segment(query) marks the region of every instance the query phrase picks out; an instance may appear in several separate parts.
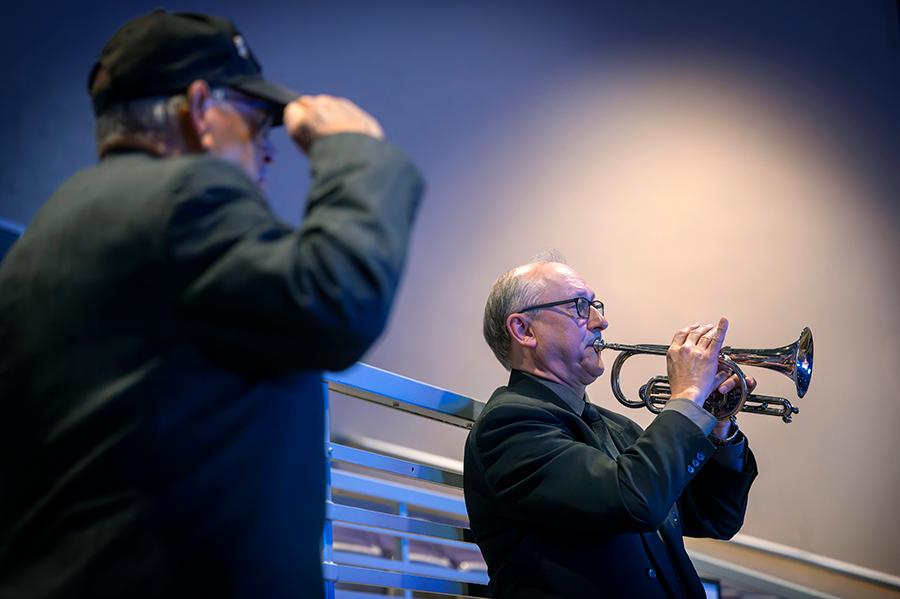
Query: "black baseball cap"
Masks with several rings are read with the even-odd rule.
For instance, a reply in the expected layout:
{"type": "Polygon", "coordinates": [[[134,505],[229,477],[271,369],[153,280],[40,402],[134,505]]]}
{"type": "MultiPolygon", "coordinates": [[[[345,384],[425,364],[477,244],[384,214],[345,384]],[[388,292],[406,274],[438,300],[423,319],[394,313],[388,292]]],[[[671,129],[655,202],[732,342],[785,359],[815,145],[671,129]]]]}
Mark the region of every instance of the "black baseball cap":
{"type": "Polygon", "coordinates": [[[138,98],[185,93],[192,82],[198,79],[206,80],[211,87],[228,86],[271,103],[276,107],[276,125],[281,125],[283,107],[301,94],[263,78],[261,66],[251,51],[246,40],[231,22],[222,18],[196,13],[170,13],[159,9],[130,21],[117,31],[105,46],[89,77],[88,86],[96,116],[115,103],[138,98]]]}

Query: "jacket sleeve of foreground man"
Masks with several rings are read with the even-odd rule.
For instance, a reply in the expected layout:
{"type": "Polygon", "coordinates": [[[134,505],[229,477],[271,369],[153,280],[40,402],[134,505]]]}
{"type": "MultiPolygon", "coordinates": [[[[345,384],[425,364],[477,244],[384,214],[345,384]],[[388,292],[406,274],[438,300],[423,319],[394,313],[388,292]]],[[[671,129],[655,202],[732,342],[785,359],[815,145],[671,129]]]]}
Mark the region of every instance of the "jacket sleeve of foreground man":
{"type": "Polygon", "coordinates": [[[356,361],[382,331],[401,275],[414,216],[425,186],[420,173],[404,154],[389,143],[363,134],[343,133],[320,138],[310,148],[313,181],[302,226],[298,231],[274,217],[260,189],[242,171],[218,159],[201,158],[189,169],[177,193],[168,227],[170,293],[192,340],[203,354],[224,367],[257,375],[286,370],[341,370],[356,361]]]}

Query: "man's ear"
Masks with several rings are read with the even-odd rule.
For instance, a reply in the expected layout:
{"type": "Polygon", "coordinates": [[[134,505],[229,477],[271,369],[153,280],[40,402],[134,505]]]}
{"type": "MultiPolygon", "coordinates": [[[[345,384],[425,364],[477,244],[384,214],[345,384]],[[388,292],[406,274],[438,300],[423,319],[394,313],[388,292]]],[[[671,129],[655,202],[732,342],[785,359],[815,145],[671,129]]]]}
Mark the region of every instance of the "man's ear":
{"type": "Polygon", "coordinates": [[[536,347],[537,342],[533,330],[531,320],[522,314],[518,313],[510,315],[507,319],[506,325],[513,342],[526,347],[532,348],[536,347]]]}
{"type": "Polygon", "coordinates": [[[182,110],[181,119],[181,126],[183,138],[188,151],[195,153],[203,153],[209,150],[207,146],[209,140],[203,141],[209,131],[209,125],[206,114],[207,108],[207,101],[210,96],[210,87],[205,80],[199,79],[191,83],[186,94],[187,102],[182,110]]]}

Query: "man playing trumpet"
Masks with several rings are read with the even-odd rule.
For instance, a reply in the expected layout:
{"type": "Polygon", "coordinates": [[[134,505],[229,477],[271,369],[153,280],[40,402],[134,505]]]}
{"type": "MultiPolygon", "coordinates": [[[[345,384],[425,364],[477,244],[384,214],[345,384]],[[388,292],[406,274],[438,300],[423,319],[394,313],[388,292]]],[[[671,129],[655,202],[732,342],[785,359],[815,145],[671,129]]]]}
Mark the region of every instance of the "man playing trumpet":
{"type": "MultiPolygon", "coordinates": [[[[497,388],[471,430],[465,448],[465,496],[472,531],[488,565],[492,598],[704,598],[704,589],[683,545],[682,535],[728,539],[742,527],[749,489],[757,474],[755,458],[733,419],[720,422],[701,406],[712,391],[728,392],[738,384],[737,377],[718,372],[718,358],[728,325],[723,317],[716,326],[694,324],[677,332],[666,357],[672,398],[646,431],[624,416],[590,404],[584,389],[604,372],[598,340],[608,325],[600,300],[576,271],[550,257],[511,270],[495,281],[485,308],[483,335],[498,359],[511,373],[508,386],[497,388]]],[[[747,377],[748,392],[757,384],[747,377]]]]}

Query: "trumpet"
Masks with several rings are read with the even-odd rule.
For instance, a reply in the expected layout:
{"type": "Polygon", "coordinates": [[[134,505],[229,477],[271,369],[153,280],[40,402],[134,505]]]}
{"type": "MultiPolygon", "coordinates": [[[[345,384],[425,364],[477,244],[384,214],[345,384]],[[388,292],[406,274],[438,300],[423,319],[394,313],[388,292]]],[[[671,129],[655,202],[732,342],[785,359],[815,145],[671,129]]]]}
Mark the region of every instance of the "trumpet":
{"type": "MultiPolygon", "coordinates": [[[[738,376],[738,385],[725,395],[714,390],[703,406],[720,421],[728,419],[739,411],[758,414],[780,416],[785,423],[791,423],[793,415],[799,413],[799,408],[795,407],[785,398],[752,394],[748,393],[746,378],[739,365],[758,367],[779,372],[791,378],[795,385],[798,398],[804,397],[811,381],[813,360],[813,338],[809,328],[804,328],[798,340],[791,344],[773,349],[736,349],[729,346],[723,347],[718,357],[720,366],[738,376]]],[[[599,338],[592,346],[599,353],[606,348],[620,352],[615,360],[610,374],[613,394],[620,403],[631,408],[645,407],[655,413],[659,413],[671,397],[668,379],[664,376],[653,377],[639,389],[639,400],[628,399],[621,390],[619,379],[622,366],[627,359],[637,354],[666,355],[670,346],[647,344],[629,345],[605,342],[599,338]]]]}

